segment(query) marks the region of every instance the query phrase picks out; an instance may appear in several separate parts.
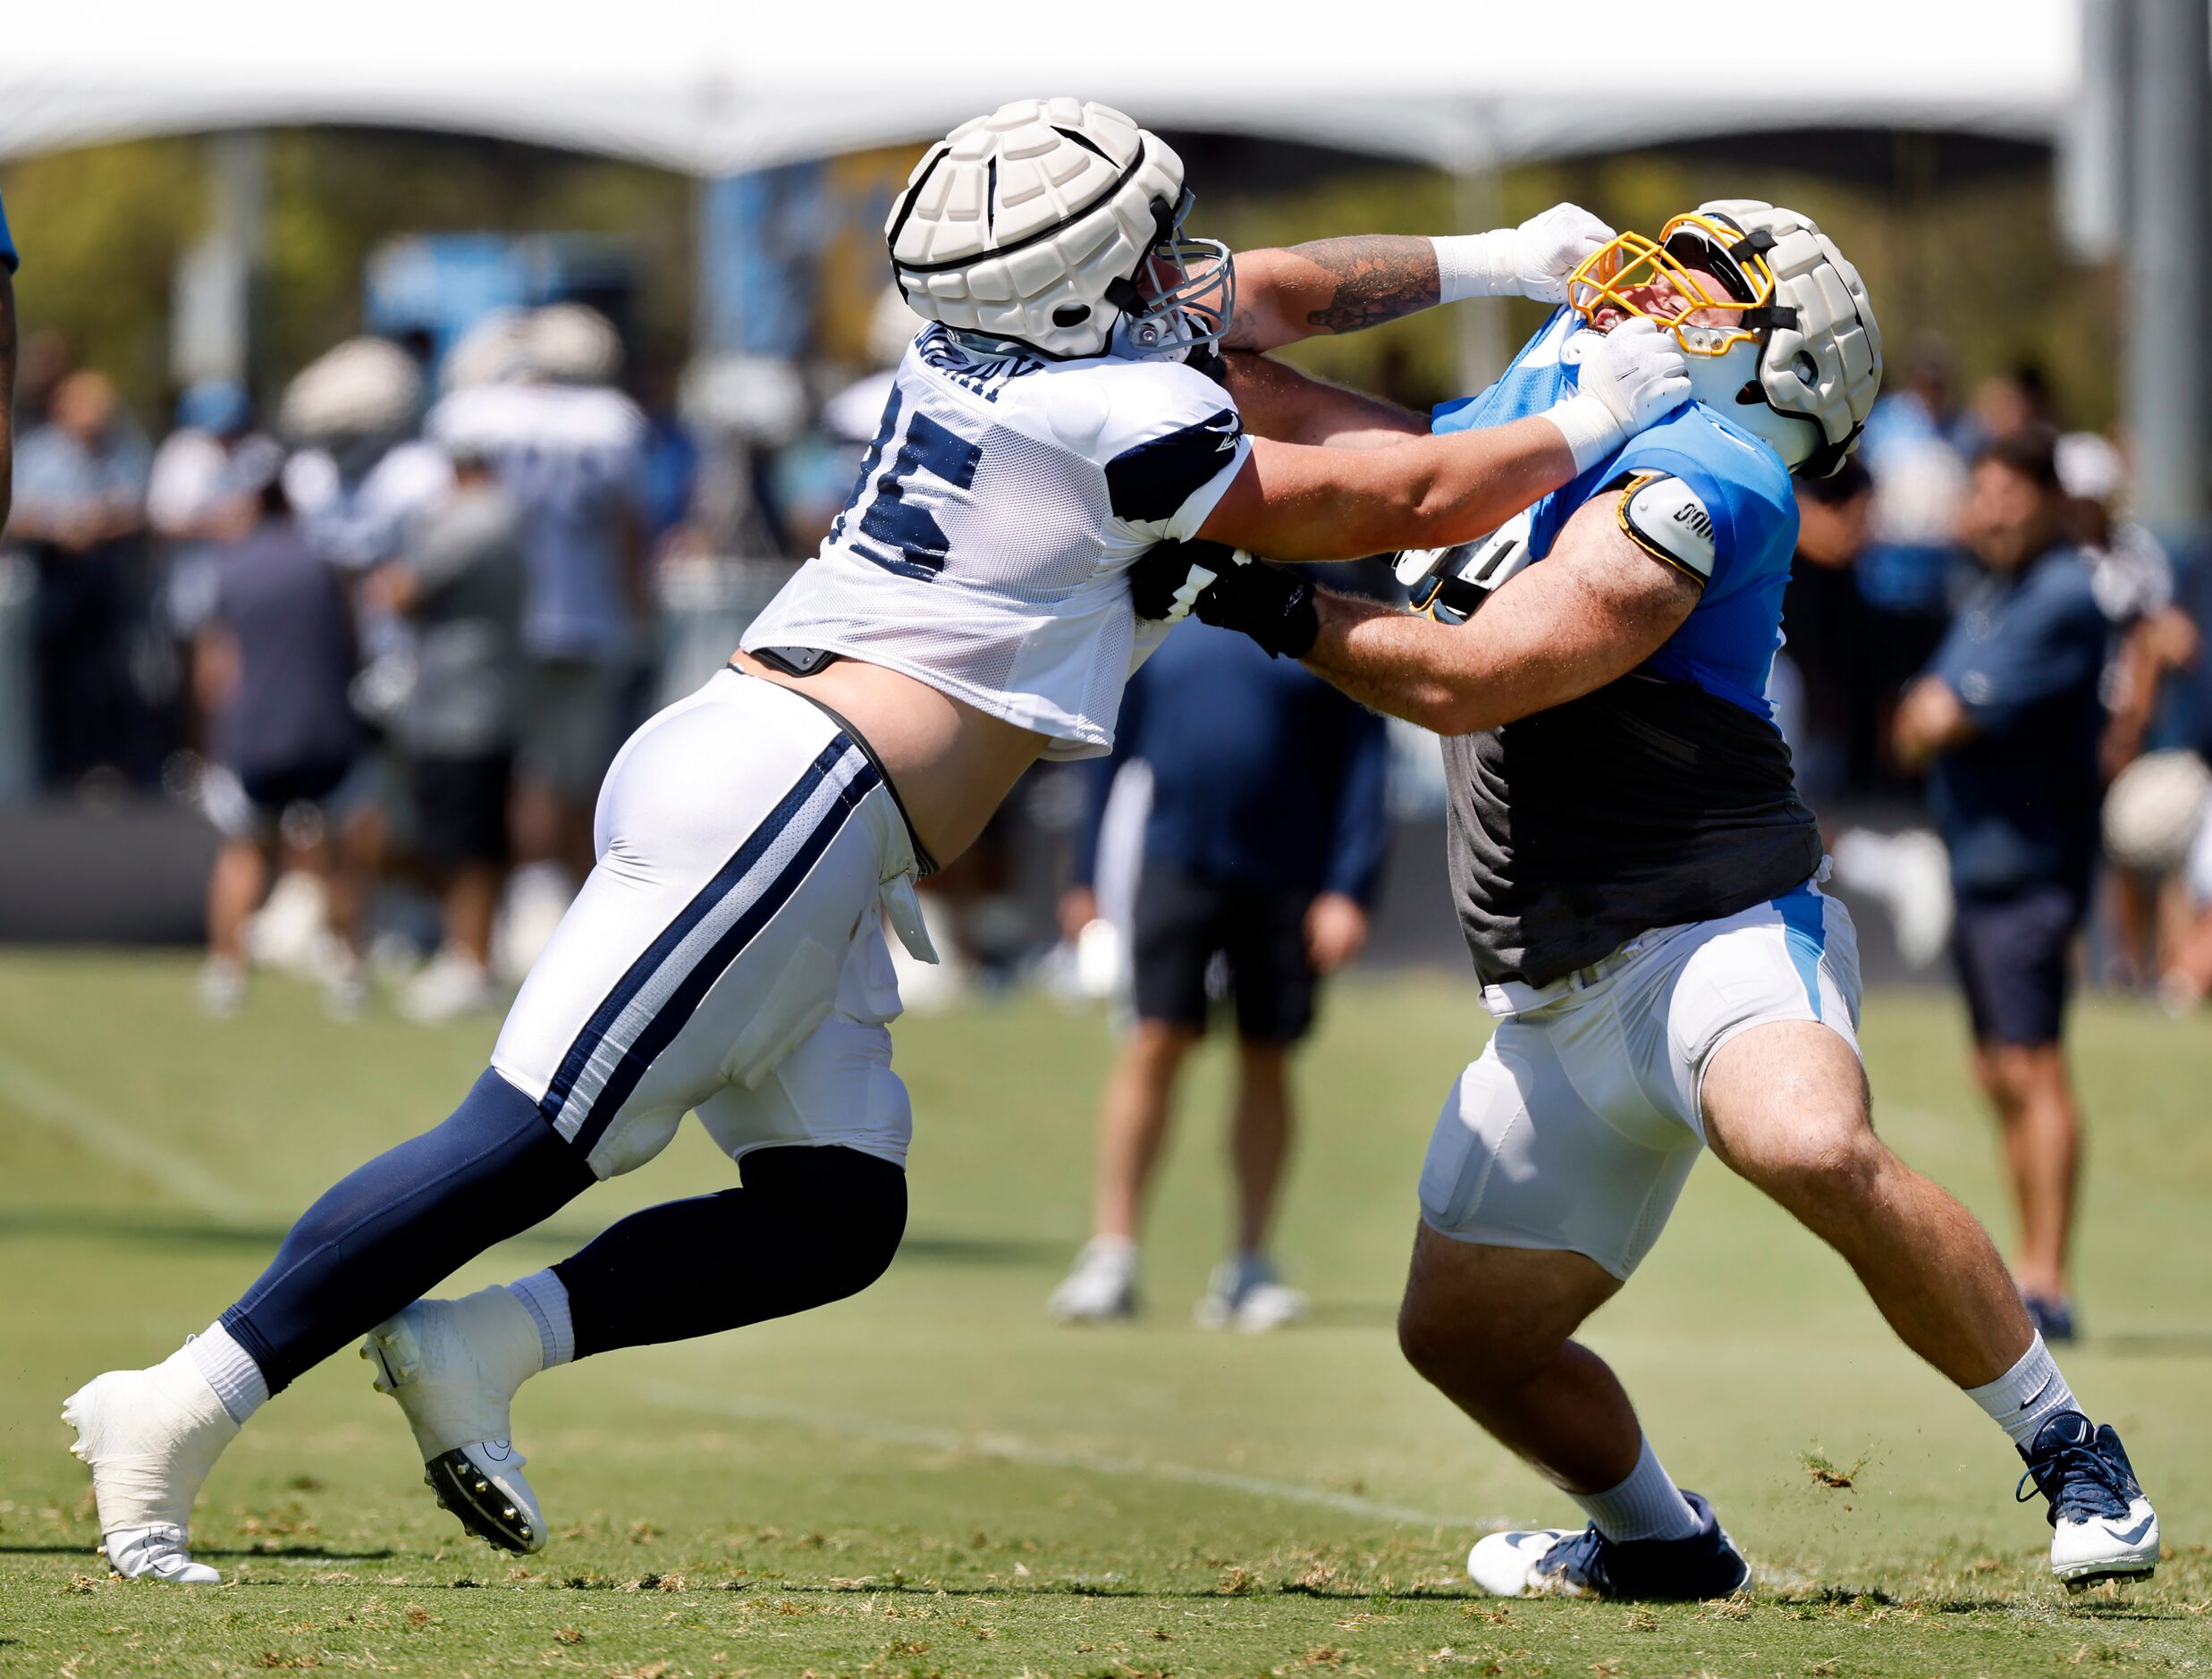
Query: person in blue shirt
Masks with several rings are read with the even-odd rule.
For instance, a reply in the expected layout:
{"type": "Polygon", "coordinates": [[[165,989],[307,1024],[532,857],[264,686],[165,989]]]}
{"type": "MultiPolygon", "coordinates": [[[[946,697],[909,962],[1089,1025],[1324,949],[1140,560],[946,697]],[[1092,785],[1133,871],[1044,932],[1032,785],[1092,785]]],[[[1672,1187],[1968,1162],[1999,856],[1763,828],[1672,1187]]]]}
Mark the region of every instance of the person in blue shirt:
{"type": "Polygon", "coordinates": [[[13,476],[13,414],[17,334],[13,277],[18,266],[18,257],[6,221],[4,205],[0,205],[0,528],[5,528],[10,515],[13,476]]]}
{"type": "Polygon", "coordinates": [[[2013,1272],[2047,1339],[2071,1339],[2074,1330],[2066,1260],[2078,1185],[2080,1119],[2063,1041],[2073,946],[2085,917],[2098,847],[2099,745],[2106,717],[2098,689],[2112,633],[2083,555],[2065,539],[2066,506],[2049,434],[2031,432],[1990,444],[1973,468],[1963,531],[1982,570],[1927,669],[1901,702],[1894,728],[1900,761],[1926,771],[1929,807],[1949,852],[1956,909],[1952,949],[1972,1025],[1975,1076],[1998,1118],[2020,1230],[2013,1272]]]}
{"type": "MultiPolygon", "coordinates": [[[[1203,552],[1148,558],[1134,589],[1140,612],[1240,629],[1367,703],[1445,735],[1455,898],[1496,1031],[1444,1105],[1420,1180],[1421,1221],[1399,1320],[1400,1344],[1416,1370],[1582,1507],[1588,1527],[1490,1534],[1468,1556],[1470,1578],[1491,1592],[1694,1599],[1739,1590],[1750,1572],[1708,1503],[1666,1474],[1618,1379],[1573,1332],[1625,1282],[1659,1235],[1697,1156],[1706,1146],[1844,1256],[1898,1335],[2003,1428],[2049,1503],[2052,1572],[2066,1582],[2149,1575],[2158,1561],[2157,1521],[2114,1432],[2083,1414],[1981,1225],[1877,1138],[1855,1034],[1860,986],[1850,916],[1819,890],[1822,846],[1764,696],[1798,523],[1790,479],[1833,473],[1852,448],[1881,380],[1879,333],[1858,273],[1805,216],[1754,200],[1726,200],[1673,219],[1656,238],[1622,233],[1570,278],[1568,301],[1487,392],[1438,411],[1436,426],[1497,425],[1578,385],[1595,334],[1655,321],[1684,349],[1694,399],[1476,544],[1400,560],[1425,619],[1318,591],[1293,570],[1203,552]]],[[[1248,426],[1308,426],[1367,447],[1389,417],[1277,368],[1237,387],[1248,426]]]]}
{"type": "Polygon", "coordinates": [[[1112,758],[1093,761],[1090,819],[1078,840],[1062,919],[1072,938],[1095,918],[1098,836],[1114,771],[1133,759],[1150,770],[1151,792],[1136,895],[1131,958],[1134,1017],[1102,1100],[1093,1236],[1051,1304],[1066,1322],[1125,1316],[1136,1310],[1137,1226],[1182,1067],[1208,1026],[1210,966],[1226,959],[1239,1053],[1232,1153],[1238,1189],[1234,1255],[1217,1269],[1197,1313],[1205,1326],[1271,1329],[1304,1315],[1304,1296],[1282,1283],[1266,1247],[1286,1165],[1293,1118],[1288,1061],[1312,1024],[1318,981],[1354,958],[1364,944],[1386,845],[1388,739],[1383,721],[1294,663],[1271,660],[1247,638],[1202,628],[1169,637],[1125,691],[1112,758]]]}

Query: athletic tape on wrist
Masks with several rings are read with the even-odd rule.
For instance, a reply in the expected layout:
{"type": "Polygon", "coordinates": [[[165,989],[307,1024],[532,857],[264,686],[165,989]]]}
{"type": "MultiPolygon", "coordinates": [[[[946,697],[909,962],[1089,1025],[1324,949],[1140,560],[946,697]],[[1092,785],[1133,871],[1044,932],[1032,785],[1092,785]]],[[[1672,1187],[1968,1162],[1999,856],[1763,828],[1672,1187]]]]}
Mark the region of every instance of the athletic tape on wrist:
{"type": "Polygon", "coordinates": [[[1518,294],[1513,262],[1511,229],[1474,234],[1432,237],[1438,260],[1440,302],[1448,303],[1469,298],[1518,294]]]}
{"type": "Polygon", "coordinates": [[[1596,396],[1583,393],[1561,401],[1541,415],[1560,431],[1570,449],[1577,477],[1617,451],[1625,440],[1625,430],[1610,408],[1596,396]]]}

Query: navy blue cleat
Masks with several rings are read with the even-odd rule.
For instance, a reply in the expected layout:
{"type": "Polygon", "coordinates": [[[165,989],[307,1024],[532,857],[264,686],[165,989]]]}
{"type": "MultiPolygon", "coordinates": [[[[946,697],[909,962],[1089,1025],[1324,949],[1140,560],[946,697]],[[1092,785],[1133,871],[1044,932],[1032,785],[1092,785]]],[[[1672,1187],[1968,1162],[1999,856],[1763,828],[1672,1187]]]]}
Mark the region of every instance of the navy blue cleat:
{"type": "Polygon", "coordinates": [[[1684,1496],[1701,1520],[1698,1533],[1679,1539],[1619,1541],[1608,1539],[1592,1524],[1579,1532],[1565,1530],[1517,1531],[1490,1535],[1476,1542],[1466,1563],[1470,1579],[1485,1591],[1495,1596],[1586,1596],[1621,1600],[1681,1601],[1727,1598],[1745,1588],[1751,1580],[1748,1564],[1722,1528],[1706,1498],[1685,1489],[1684,1496]]]}
{"type": "Polygon", "coordinates": [[[2023,1294],[2022,1299],[2031,1322],[2047,1345],[2072,1345],[2079,1337],[2079,1330],[2072,1302],[2062,1296],[2023,1294]]]}
{"type": "Polygon", "coordinates": [[[2157,1517],[2137,1481],[2118,1436],[2109,1425],[2095,1428],[2082,1413],[2064,1410],[2044,1422],[2030,1449],[2022,1453],[2028,1466],[2015,1492],[2022,1503],[2039,1491],[2049,1501],[2047,1517],[2054,1530],[2051,1549],[2052,1574],[2073,1590],[2103,1580],[2149,1578],[2155,1570],[2161,1551],[2157,1517]]]}

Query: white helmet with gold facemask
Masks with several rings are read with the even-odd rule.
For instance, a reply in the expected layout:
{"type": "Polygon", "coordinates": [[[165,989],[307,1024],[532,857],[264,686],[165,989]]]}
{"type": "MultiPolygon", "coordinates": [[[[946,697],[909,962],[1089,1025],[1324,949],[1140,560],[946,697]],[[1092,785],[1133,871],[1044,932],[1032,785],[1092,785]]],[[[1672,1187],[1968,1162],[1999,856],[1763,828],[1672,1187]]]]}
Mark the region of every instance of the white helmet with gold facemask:
{"type": "Polygon", "coordinates": [[[1586,259],[1569,280],[1569,302],[1587,319],[1602,309],[1646,316],[1673,333],[1686,356],[1694,397],[1774,448],[1794,474],[1823,478],[1838,469],[1854,444],[1879,392],[1883,366],[1879,326],[1859,273],[1809,217],[1750,198],[1710,201],[1667,223],[1658,239],[1624,232],[1586,259]],[[1662,289],[1675,294],[1672,305],[1653,301],[1662,289]],[[1710,274],[1726,294],[1715,297],[1710,274]]]}

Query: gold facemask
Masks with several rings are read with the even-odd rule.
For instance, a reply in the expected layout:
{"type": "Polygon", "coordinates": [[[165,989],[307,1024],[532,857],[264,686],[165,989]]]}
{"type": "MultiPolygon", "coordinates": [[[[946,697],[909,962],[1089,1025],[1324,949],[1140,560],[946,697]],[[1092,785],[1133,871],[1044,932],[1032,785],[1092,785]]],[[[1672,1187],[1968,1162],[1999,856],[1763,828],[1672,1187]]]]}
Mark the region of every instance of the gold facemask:
{"type": "Polygon", "coordinates": [[[1790,324],[1780,317],[1794,312],[1775,307],[1776,280],[1764,255],[1773,240],[1763,232],[1748,235],[1714,218],[1690,212],[1667,222],[1657,240],[1634,232],[1622,232],[1583,260],[1568,278],[1569,303],[1584,320],[1594,325],[1597,311],[1608,306],[1651,320],[1674,336],[1685,356],[1720,357],[1741,343],[1756,342],[1765,327],[1790,324]],[[1715,296],[1706,276],[1691,270],[1667,248],[1673,240],[1686,232],[1731,264],[1750,297],[1715,296]],[[1663,279],[1681,305],[1670,312],[1657,311],[1628,295],[1663,279]],[[1729,325],[1693,324],[1688,317],[1708,311],[1724,312],[1734,317],[1729,325]]]}

